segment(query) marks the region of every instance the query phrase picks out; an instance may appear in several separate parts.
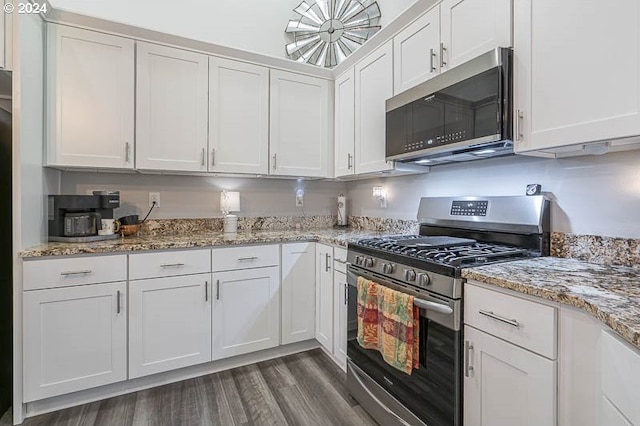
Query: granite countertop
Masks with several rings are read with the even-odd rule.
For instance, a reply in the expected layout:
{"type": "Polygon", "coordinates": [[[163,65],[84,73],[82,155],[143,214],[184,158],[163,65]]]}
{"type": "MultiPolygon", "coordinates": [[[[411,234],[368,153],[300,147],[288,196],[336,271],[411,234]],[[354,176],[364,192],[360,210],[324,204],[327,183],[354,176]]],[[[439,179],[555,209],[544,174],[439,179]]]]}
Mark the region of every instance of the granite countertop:
{"type": "Polygon", "coordinates": [[[303,241],[316,241],[327,244],[346,247],[349,242],[362,238],[381,235],[373,231],[333,228],[328,229],[292,230],[242,231],[232,235],[219,232],[206,232],[184,233],[180,235],[147,236],[127,237],[113,240],[90,243],[49,243],[24,250],[19,254],[23,258],[33,258],[49,256],[64,256],[105,253],[117,253],[138,251],[238,245],[303,241]]]}
{"type": "Polygon", "coordinates": [[[462,274],[464,278],[474,280],[579,308],[594,316],[610,327],[625,340],[640,349],[640,269],[618,266],[608,266],[583,262],[578,260],[550,257],[544,257],[465,269],[462,274]]]}

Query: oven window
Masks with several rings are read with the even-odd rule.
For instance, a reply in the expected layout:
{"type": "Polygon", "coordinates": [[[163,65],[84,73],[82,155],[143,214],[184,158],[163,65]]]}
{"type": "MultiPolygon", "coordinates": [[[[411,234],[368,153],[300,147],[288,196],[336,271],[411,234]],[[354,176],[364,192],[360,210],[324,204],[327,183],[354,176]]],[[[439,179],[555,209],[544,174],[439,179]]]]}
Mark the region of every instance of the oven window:
{"type": "Polygon", "coordinates": [[[353,302],[357,300],[355,287],[349,285],[349,327],[348,358],[429,426],[445,426],[460,425],[461,419],[460,393],[461,389],[460,364],[460,356],[461,332],[452,330],[421,316],[420,325],[420,368],[408,375],[386,364],[379,351],[363,349],[356,340],[357,329],[356,306],[353,302]]]}

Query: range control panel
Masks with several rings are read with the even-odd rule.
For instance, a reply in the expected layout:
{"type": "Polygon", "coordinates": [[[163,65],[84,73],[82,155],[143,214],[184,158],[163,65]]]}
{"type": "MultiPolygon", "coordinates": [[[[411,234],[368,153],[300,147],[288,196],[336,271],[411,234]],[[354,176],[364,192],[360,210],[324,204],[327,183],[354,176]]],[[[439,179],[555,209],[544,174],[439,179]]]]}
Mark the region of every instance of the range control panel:
{"type": "Polygon", "coordinates": [[[453,216],[486,216],[487,212],[488,205],[488,201],[454,201],[452,202],[450,214],[453,216]]]}

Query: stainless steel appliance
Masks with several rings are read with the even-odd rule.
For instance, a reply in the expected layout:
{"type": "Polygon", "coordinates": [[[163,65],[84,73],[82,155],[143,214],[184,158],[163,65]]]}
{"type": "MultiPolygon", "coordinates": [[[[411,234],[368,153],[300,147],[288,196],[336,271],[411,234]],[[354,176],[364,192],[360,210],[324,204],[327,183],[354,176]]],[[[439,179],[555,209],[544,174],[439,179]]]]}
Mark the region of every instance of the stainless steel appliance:
{"type": "Polygon", "coordinates": [[[425,165],[433,165],[513,154],[512,128],[512,51],[506,48],[497,48],[489,52],[443,73],[386,101],[386,159],[425,165]]]}
{"type": "Polygon", "coordinates": [[[98,235],[98,231],[102,229],[101,219],[113,219],[113,211],[120,206],[120,195],[118,191],[96,191],[91,195],[48,195],[48,229],[49,241],[68,242],[86,242],[119,238],[117,234],[105,235],[98,235]]]}
{"type": "Polygon", "coordinates": [[[549,255],[549,204],[543,195],[525,197],[490,197],[422,198],[418,214],[420,234],[363,239],[349,245],[347,261],[348,301],[347,387],[354,398],[382,425],[458,426],[462,424],[462,314],[463,288],[462,269],[497,262],[505,262],[535,256],[549,255]],[[357,282],[358,276],[415,296],[415,306],[420,308],[419,341],[420,367],[408,375],[387,365],[377,351],[362,348],[357,342],[357,282]]]}

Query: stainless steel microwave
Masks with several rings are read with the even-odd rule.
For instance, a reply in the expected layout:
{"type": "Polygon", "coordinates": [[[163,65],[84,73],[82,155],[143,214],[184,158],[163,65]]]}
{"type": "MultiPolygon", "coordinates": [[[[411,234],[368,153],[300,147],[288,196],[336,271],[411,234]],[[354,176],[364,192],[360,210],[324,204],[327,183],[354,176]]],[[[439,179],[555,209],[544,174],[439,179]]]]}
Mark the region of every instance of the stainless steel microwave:
{"type": "Polygon", "coordinates": [[[513,153],[512,132],[512,50],[507,48],[497,48],[393,97],[386,101],[386,159],[428,165],[474,160],[513,153]]]}

